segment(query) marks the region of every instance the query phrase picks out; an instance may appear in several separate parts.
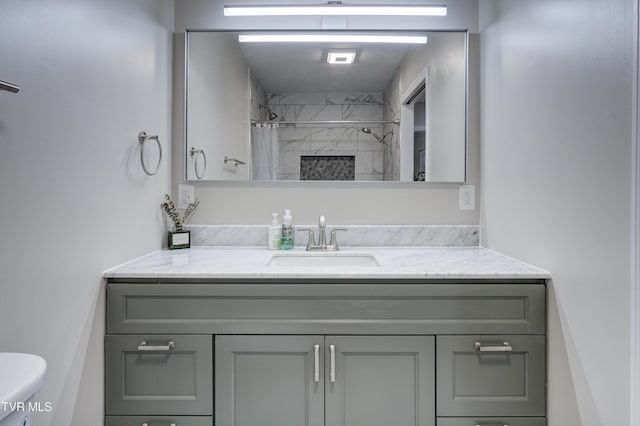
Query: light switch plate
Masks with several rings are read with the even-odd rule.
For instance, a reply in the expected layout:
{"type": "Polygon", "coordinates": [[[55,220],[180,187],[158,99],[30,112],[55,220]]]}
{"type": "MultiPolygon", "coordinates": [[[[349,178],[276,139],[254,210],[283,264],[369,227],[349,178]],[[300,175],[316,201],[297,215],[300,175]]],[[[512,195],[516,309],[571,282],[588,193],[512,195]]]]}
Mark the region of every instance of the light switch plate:
{"type": "Polygon", "coordinates": [[[459,185],[459,210],[475,210],[475,185],[459,185]]]}
{"type": "Polygon", "coordinates": [[[195,201],[195,190],[193,185],[183,184],[178,184],[178,202],[177,209],[186,209],[191,203],[195,201]]]}

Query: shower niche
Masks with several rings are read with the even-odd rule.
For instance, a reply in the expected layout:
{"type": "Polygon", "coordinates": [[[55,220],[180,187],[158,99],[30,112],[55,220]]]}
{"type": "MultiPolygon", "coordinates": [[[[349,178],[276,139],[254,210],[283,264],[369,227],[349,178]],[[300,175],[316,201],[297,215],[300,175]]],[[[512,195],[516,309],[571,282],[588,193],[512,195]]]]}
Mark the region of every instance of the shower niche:
{"type": "MultiPolygon", "coordinates": [[[[466,155],[466,132],[467,32],[405,32],[426,36],[427,44],[285,42],[271,43],[242,43],[239,36],[253,31],[187,31],[185,49],[186,70],[185,75],[185,180],[290,181],[402,181],[465,182],[466,155]],[[403,104],[403,92],[425,74],[426,69],[428,74],[426,97],[422,101],[422,132],[403,126],[403,122],[412,120],[403,104]],[[455,162],[447,165],[455,172],[442,174],[424,172],[424,167],[438,161],[438,149],[447,148],[456,156],[455,162]],[[331,51],[354,51],[355,61],[351,64],[329,64],[326,59],[331,51]],[[206,170],[202,170],[203,161],[188,155],[194,149],[204,151],[206,170]]],[[[363,35],[353,31],[337,31],[334,35],[363,35]]],[[[276,31],[263,31],[259,34],[269,34],[276,31]]]]}
{"type": "Polygon", "coordinates": [[[300,180],[340,181],[351,181],[355,180],[355,155],[300,155],[300,180]]]}

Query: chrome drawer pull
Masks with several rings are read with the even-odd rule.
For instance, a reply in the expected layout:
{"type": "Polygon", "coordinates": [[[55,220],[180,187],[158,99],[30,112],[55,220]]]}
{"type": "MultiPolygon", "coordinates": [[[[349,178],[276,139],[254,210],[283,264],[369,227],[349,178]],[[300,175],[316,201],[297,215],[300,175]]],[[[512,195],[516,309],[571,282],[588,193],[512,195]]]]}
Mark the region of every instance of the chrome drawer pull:
{"type": "Polygon", "coordinates": [[[508,424],[498,423],[476,423],[475,426],[509,426],[508,424]]]}
{"type": "MultiPolygon", "coordinates": [[[[144,424],[143,422],[141,426],[149,426],[149,425],[146,421],[144,424]]],[[[170,423],[169,426],[176,426],[176,424],[174,423],[170,423]]]]}
{"type": "Polygon", "coordinates": [[[336,374],[335,355],[335,345],[330,345],[330,382],[334,383],[336,378],[336,374]]]}
{"type": "Polygon", "coordinates": [[[149,346],[146,341],[141,341],[140,344],[137,349],[139,351],[169,351],[174,349],[175,347],[175,342],[173,341],[169,341],[166,346],[149,346]]]}
{"type": "Polygon", "coordinates": [[[317,345],[313,345],[314,349],[314,382],[319,382],[320,378],[319,367],[319,345],[315,344],[317,345]]]}
{"type": "Polygon", "coordinates": [[[503,346],[483,346],[481,342],[476,341],[474,346],[476,351],[485,352],[511,352],[512,348],[509,342],[503,342],[503,346]]]}

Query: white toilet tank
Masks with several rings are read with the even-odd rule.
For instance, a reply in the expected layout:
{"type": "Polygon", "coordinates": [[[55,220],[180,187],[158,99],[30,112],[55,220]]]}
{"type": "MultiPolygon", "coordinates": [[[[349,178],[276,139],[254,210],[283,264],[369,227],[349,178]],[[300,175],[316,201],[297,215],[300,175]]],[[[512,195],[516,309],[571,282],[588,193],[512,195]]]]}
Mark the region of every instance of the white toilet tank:
{"type": "Polygon", "coordinates": [[[0,426],[31,426],[31,415],[34,410],[38,410],[43,406],[34,400],[35,392],[43,385],[46,368],[46,361],[37,355],[17,353],[0,353],[0,426]]]}

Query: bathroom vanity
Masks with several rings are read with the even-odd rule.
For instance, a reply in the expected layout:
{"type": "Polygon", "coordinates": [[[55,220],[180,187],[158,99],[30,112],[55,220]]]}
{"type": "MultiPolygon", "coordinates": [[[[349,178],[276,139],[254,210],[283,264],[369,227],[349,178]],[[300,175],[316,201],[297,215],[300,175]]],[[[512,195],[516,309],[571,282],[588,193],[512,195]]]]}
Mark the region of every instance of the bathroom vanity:
{"type": "Polygon", "coordinates": [[[545,284],[549,273],[480,247],[361,248],[312,255],[298,249],[287,254],[259,248],[195,247],[179,251],[161,251],[105,272],[107,286],[106,365],[106,426],[286,426],[354,426],[359,425],[398,426],[544,426],[546,413],[545,284]]]}

